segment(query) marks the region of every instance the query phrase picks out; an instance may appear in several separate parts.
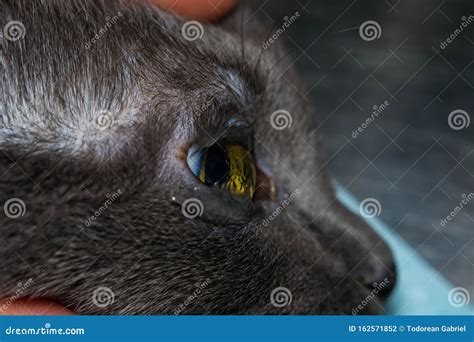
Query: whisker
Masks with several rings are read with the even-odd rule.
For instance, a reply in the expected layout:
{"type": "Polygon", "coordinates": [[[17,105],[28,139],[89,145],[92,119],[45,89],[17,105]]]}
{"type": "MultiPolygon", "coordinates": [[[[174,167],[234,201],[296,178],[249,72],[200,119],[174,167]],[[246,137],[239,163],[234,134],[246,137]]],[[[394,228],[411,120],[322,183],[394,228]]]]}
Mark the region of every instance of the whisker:
{"type": "MultiPolygon", "coordinates": [[[[268,73],[269,78],[272,73],[283,60],[287,58],[287,57],[292,55],[292,51],[289,51],[277,61],[278,62],[274,64],[271,69],[268,73]]],[[[286,73],[286,71],[288,71],[289,68],[282,73],[281,74],[270,81],[268,82],[271,84],[278,78],[286,73]]]]}
{"type": "Polygon", "coordinates": [[[241,17],[240,27],[241,49],[242,59],[242,63],[245,64],[245,53],[244,34],[244,30],[243,26],[244,20],[244,12],[246,7],[245,6],[245,0],[242,2],[241,17]]]}
{"type": "Polygon", "coordinates": [[[253,71],[255,74],[258,70],[263,53],[264,49],[264,44],[269,38],[277,26],[277,21],[275,21],[272,26],[268,33],[267,32],[266,38],[264,42],[262,42],[262,45],[258,54],[258,57],[256,63],[254,67],[253,71]]]}

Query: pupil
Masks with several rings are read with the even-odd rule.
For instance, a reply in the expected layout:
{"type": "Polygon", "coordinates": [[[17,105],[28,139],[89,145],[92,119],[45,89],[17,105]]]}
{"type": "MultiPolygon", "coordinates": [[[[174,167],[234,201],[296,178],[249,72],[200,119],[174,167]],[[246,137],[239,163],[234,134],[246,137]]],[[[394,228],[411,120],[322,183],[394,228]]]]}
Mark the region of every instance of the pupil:
{"type": "Polygon", "coordinates": [[[228,178],[229,174],[229,164],[228,160],[227,151],[216,143],[206,150],[202,166],[204,169],[205,183],[209,185],[214,185],[220,183],[224,181],[228,178]]]}

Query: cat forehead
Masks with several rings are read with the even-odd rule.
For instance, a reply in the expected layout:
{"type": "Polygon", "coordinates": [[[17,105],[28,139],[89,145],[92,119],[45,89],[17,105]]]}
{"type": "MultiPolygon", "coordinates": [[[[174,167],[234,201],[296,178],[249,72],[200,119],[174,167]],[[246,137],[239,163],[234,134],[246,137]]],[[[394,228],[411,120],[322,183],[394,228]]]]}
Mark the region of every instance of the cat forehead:
{"type": "MultiPolygon", "coordinates": [[[[174,116],[191,116],[202,115],[186,108],[198,107],[204,98],[229,98],[241,104],[248,102],[251,73],[242,71],[242,66],[238,64],[240,51],[230,34],[215,27],[205,27],[206,33],[202,41],[192,42],[183,39],[180,19],[153,8],[129,8],[118,2],[86,8],[87,2],[53,1],[49,3],[37,3],[34,14],[27,6],[5,9],[12,12],[10,16],[22,19],[27,29],[25,39],[15,42],[1,41],[0,51],[4,76],[0,93],[0,101],[3,107],[0,123],[0,140],[17,146],[79,154],[92,151],[101,159],[111,157],[128,143],[133,126],[145,122],[145,111],[151,108],[159,120],[163,107],[175,106],[174,116]],[[68,27],[74,28],[68,35],[57,34],[68,27]],[[103,31],[104,18],[109,18],[110,22],[103,31]],[[216,48],[211,44],[213,39],[222,43],[216,48]],[[95,27],[88,33],[84,33],[89,26],[95,27]],[[98,31],[100,36],[90,35],[98,31]]],[[[170,131],[181,132],[188,118],[176,121],[176,126],[170,127],[170,131]]]]}
{"type": "MultiPolygon", "coordinates": [[[[0,142],[7,142],[21,148],[32,148],[44,151],[59,151],[66,155],[79,156],[92,153],[101,160],[111,158],[131,141],[132,135],[136,126],[144,126],[151,115],[164,126],[169,125],[169,130],[174,132],[174,136],[181,136],[183,126],[188,129],[186,122],[196,122],[202,118],[204,123],[210,119],[201,117],[209,114],[193,109],[202,106],[205,99],[216,99],[224,101],[231,99],[242,104],[246,102],[247,90],[246,81],[234,70],[217,66],[214,72],[212,87],[203,84],[203,88],[190,92],[177,86],[164,88],[155,81],[153,91],[143,89],[136,82],[129,80],[125,85],[123,80],[119,86],[112,83],[104,84],[105,90],[100,90],[93,75],[89,73],[90,80],[82,80],[71,88],[67,87],[58,92],[51,86],[27,91],[33,95],[27,98],[10,94],[10,98],[4,97],[4,105],[10,109],[0,115],[0,142]],[[164,115],[165,109],[173,107],[174,118],[164,115]]],[[[24,83],[28,87],[37,87],[34,81],[24,83]]]]}
{"type": "Polygon", "coordinates": [[[148,80],[153,86],[142,87],[139,81],[132,78],[128,80],[111,78],[106,82],[100,80],[91,72],[87,72],[89,79],[82,77],[81,81],[66,87],[60,87],[53,84],[37,85],[34,80],[28,80],[24,83],[28,96],[10,92],[3,97],[3,104],[6,109],[0,116],[0,141],[6,141],[21,148],[32,147],[39,150],[60,151],[66,154],[80,155],[91,152],[101,159],[112,157],[128,143],[135,126],[144,124],[151,114],[164,127],[169,124],[176,125],[169,130],[180,131],[187,121],[195,122],[210,113],[203,113],[195,108],[202,108],[204,102],[213,99],[224,102],[229,99],[242,103],[246,102],[246,82],[235,70],[217,67],[212,74],[208,76],[213,82],[203,84],[191,91],[187,90],[185,85],[162,84],[158,79],[148,80]],[[173,108],[173,118],[166,115],[168,108],[173,108]]]}

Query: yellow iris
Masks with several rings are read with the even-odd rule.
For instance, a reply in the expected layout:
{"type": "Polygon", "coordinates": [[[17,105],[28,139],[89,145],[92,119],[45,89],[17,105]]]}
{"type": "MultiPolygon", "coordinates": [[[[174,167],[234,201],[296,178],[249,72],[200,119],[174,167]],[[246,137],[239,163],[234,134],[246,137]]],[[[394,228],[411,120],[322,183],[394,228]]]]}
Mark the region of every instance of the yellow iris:
{"type": "Polygon", "coordinates": [[[246,149],[239,145],[229,145],[226,146],[229,162],[229,176],[223,187],[228,189],[232,193],[236,195],[254,197],[256,173],[254,162],[252,157],[246,149]]]}
{"type": "Polygon", "coordinates": [[[252,198],[255,192],[256,174],[255,164],[251,154],[245,147],[237,144],[215,144],[200,151],[189,154],[187,159],[188,165],[193,173],[201,182],[210,186],[217,186],[228,191],[235,196],[252,198]]]}

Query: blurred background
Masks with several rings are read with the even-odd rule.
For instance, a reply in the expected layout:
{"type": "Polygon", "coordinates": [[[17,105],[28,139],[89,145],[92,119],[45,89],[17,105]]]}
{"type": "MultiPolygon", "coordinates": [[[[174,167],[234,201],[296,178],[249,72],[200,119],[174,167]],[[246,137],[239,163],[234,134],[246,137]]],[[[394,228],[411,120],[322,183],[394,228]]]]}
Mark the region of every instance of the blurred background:
{"type": "Polygon", "coordinates": [[[456,286],[462,286],[474,295],[474,52],[474,16],[474,0],[431,1],[383,0],[375,1],[339,0],[302,0],[282,1],[255,0],[247,2],[268,26],[277,29],[296,12],[300,14],[282,35],[307,86],[306,98],[315,104],[318,114],[318,122],[331,172],[336,181],[360,200],[374,198],[380,202],[381,210],[379,217],[416,250],[439,272],[456,286]]]}

